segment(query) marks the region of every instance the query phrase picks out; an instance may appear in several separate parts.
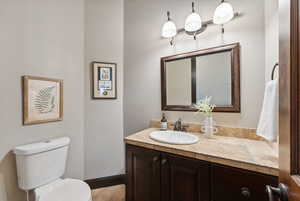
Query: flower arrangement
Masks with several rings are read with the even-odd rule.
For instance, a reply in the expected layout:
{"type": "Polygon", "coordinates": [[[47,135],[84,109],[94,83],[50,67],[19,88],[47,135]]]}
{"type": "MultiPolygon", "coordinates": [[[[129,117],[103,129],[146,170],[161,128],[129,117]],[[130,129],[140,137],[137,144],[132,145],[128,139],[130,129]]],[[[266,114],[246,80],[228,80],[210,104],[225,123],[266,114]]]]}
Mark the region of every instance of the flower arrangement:
{"type": "Polygon", "coordinates": [[[210,105],[211,97],[206,97],[203,99],[198,101],[197,104],[194,105],[194,107],[198,110],[197,113],[202,113],[207,116],[211,116],[212,113],[214,108],[215,108],[215,105],[211,104],[210,105]]]}

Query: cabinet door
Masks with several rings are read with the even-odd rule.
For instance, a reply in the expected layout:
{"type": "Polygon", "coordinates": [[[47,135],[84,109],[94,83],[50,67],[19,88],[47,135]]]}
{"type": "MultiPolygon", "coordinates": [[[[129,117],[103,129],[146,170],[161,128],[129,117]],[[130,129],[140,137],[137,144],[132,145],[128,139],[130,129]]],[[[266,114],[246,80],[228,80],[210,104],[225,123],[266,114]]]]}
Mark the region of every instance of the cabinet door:
{"type": "Polygon", "coordinates": [[[160,152],[154,151],[155,150],[146,149],[130,145],[126,145],[126,166],[127,178],[126,197],[126,201],[160,201],[160,152]]]}
{"type": "Polygon", "coordinates": [[[210,169],[209,163],[202,161],[192,159],[173,155],[169,154],[162,154],[161,165],[162,170],[161,191],[161,201],[209,201],[210,177],[210,169]]]}
{"type": "Polygon", "coordinates": [[[265,190],[267,185],[271,185],[276,187],[278,184],[277,177],[261,174],[244,170],[214,164],[212,167],[212,201],[268,201],[268,197],[265,190]]]}

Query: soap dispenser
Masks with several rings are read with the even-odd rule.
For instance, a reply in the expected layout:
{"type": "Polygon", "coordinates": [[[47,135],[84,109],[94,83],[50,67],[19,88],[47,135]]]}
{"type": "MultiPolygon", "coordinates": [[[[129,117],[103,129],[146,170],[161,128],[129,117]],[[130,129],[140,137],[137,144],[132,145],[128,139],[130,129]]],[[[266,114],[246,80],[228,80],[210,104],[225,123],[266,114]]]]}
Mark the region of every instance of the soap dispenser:
{"type": "Polygon", "coordinates": [[[168,123],[164,112],[162,115],[162,118],[160,124],[160,129],[163,130],[167,130],[168,126],[168,123]]]}

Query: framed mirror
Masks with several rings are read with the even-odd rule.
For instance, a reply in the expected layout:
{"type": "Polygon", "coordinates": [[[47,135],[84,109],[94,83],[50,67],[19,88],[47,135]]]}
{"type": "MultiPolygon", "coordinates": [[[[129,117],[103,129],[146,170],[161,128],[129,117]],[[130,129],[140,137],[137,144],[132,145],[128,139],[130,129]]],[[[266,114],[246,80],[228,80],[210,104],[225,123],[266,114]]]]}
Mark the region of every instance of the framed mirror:
{"type": "Polygon", "coordinates": [[[214,112],[229,112],[236,113],[240,112],[240,47],[239,43],[235,43],[227,45],[210,48],[182,54],[165,57],[161,58],[161,92],[162,110],[173,111],[198,111],[192,106],[196,103],[207,96],[211,98],[211,103],[216,105],[214,112]]]}

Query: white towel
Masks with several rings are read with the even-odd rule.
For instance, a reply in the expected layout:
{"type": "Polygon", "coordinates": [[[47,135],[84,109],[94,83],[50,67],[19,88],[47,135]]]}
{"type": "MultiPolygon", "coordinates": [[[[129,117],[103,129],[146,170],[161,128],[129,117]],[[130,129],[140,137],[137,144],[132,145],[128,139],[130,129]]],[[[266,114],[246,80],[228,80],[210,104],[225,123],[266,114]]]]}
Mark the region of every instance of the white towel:
{"type": "Polygon", "coordinates": [[[269,141],[275,141],[277,140],[278,132],[278,124],[279,118],[278,120],[279,113],[278,98],[279,100],[278,91],[278,80],[276,79],[277,80],[272,80],[267,83],[265,89],[264,99],[261,113],[260,118],[258,125],[257,131],[257,135],[262,137],[269,141]]]}

